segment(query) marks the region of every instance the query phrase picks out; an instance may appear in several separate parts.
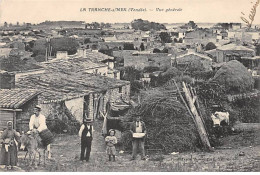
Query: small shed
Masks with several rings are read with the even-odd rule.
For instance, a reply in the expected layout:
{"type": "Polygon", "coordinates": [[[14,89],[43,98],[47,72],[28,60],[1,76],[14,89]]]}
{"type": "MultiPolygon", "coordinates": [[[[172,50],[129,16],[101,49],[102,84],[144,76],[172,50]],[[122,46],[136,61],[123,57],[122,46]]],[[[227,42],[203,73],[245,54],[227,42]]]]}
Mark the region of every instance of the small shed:
{"type": "Polygon", "coordinates": [[[18,89],[0,89],[0,131],[5,129],[7,125],[7,121],[13,121],[14,125],[14,129],[18,130],[16,131],[28,130],[28,125],[31,114],[32,116],[34,106],[38,104],[38,96],[40,93],[39,91],[30,89],[22,89],[16,88],[18,89]],[[20,122],[25,120],[25,123],[20,122]]]}

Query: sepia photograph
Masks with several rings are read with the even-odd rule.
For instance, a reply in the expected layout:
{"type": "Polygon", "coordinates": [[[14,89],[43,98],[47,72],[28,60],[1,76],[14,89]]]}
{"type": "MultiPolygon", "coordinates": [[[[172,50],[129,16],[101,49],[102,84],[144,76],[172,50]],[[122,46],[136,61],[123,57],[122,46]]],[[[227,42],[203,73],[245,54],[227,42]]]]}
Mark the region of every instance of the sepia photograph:
{"type": "Polygon", "coordinates": [[[260,166],[260,0],[84,0],[0,0],[0,172],[44,172],[49,173],[60,172],[260,172],[260,166]]]}

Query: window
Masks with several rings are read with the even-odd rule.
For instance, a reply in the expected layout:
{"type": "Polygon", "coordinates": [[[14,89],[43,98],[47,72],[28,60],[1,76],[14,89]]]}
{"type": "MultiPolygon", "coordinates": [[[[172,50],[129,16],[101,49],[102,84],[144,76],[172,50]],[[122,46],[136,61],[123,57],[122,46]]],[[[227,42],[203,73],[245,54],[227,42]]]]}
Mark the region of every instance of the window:
{"type": "Polygon", "coordinates": [[[119,93],[122,93],[122,87],[119,87],[119,93]]]}

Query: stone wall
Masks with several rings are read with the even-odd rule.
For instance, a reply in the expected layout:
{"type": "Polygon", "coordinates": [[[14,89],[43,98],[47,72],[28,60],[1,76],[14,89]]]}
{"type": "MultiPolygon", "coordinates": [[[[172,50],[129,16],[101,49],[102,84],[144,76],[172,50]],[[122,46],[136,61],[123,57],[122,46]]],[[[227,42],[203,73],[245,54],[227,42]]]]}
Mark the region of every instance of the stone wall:
{"type": "Polygon", "coordinates": [[[231,61],[229,60],[233,58],[229,58],[232,57],[232,54],[234,58],[237,57],[233,55],[236,55],[240,57],[250,57],[254,56],[254,52],[250,51],[238,50],[218,50],[217,48],[216,52],[217,60],[218,63],[225,62],[231,61]],[[226,56],[229,55],[231,56],[226,56]]]}
{"type": "Polygon", "coordinates": [[[81,122],[83,118],[83,111],[84,97],[79,97],[81,98],[76,98],[71,100],[65,101],[65,104],[66,106],[70,111],[76,119],[77,121],[81,122]]]}
{"type": "Polygon", "coordinates": [[[16,128],[18,132],[25,131],[25,132],[29,130],[29,122],[31,115],[35,114],[33,112],[35,106],[38,105],[38,96],[30,100],[22,106],[20,107],[22,110],[21,112],[17,112],[16,115],[16,119],[17,123],[16,124],[16,128]]]}
{"type": "Polygon", "coordinates": [[[161,54],[157,53],[159,54],[149,54],[145,55],[131,56],[126,56],[124,59],[124,65],[125,67],[129,66],[133,66],[138,69],[143,69],[144,67],[151,66],[156,66],[160,67],[162,66],[166,66],[166,67],[171,65],[171,57],[166,54],[161,54]]]}

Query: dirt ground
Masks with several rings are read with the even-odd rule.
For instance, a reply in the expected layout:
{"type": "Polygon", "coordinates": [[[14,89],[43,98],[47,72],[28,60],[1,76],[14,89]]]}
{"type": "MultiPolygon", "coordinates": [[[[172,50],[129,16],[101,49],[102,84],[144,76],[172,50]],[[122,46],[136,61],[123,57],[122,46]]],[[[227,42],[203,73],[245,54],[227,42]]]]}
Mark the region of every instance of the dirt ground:
{"type": "MultiPolygon", "coordinates": [[[[95,133],[92,145],[92,149],[89,162],[82,162],[79,160],[80,150],[80,138],[76,135],[56,135],[55,142],[51,145],[52,159],[46,161],[46,166],[40,165],[37,168],[28,166],[25,160],[23,160],[25,152],[19,152],[18,154],[19,162],[18,167],[11,171],[50,172],[83,172],[87,171],[102,172],[114,172],[112,171],[120,172],[143,171],[156,172],[161,171],[184,172],[201,171],[228,172],[232,171],[247,172],[256,172],[260,171],[260,136],[256,133],[247,133],[229,136],[220,140],[223,144],[220,148],[216,148],[215,151],[210,153],[206,152],[189,152],[164,155],[156,153],[147,156],[147,160],[140,160],[140,155],[137,160],[131,161],[131,157],[130,153],[119,153],[119,150],[117,151],[116,162],[112,162],[108,161],[108,157],[105,152],[105,146],[104,139],[101,135],[101,122],[96,122],[94,125],[95,133]],[[240,152],[244,152],[244,156],[239,156],[240,152]]],[[[0,171],[7,171],[2,167],[0,167],[0,171]]]]}

